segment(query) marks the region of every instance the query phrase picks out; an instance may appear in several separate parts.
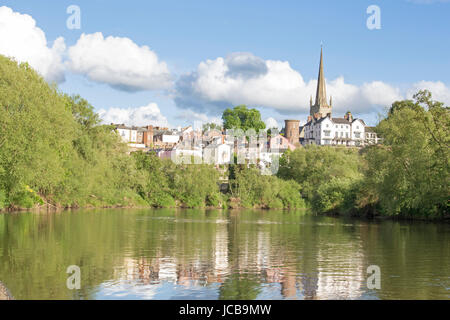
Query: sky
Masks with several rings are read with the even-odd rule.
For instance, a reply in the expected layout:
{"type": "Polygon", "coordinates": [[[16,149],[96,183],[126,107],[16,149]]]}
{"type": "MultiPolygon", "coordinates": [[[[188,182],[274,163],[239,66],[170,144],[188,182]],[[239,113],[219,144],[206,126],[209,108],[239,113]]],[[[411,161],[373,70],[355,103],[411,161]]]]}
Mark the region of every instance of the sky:
{"type": "Polygon", "coordinates": [[[123,1],[89,0],[84,1],[24,0],[16,1],[0,0],[0,53],[31,64],[48,82],[56,82],[63,92],[80,95],[92,104],[105,123],[124,123],[130,125],[159,125],[172,127],[190,125],[195,121],[218,122],[224,109],[242,104],[259,109],[268,127],[283,125],[284,119],[299,119],[304,124],[309,113],[310,96],[315,96],[321,44],[324,52],[324,65],[328,97],[333,97],[333,116],[342,116],[347,110],[374,126],[393,101],[409,98],[420,89],[429,89],[435,99],[450,104],[450,0],[366,0],[270,1],[259,0],[123,1]],[[368,10],[373,4],[379,8],[379,12],[368,10]],[[368,28],[379,20],[379,28],[368,28]],[[68,10],[77,5],[78,11],[68,10]]]}

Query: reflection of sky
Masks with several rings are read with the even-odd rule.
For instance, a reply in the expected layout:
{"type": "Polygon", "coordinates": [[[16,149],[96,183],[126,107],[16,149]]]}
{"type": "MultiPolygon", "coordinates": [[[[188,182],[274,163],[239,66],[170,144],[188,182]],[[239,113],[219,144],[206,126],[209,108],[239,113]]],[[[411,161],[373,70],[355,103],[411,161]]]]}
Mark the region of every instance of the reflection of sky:
{"type": "Polygon", "coordinates": [[[102,299],[106,300],[111,299],[118,300],[116,299],[132,300],[143,299],[166,300],[170,300],[174,299],[179,300],[189,299],[216,300],[219,296],[219,288],[220,284],[211,284],[207,286],[194,285],[189,287],[182,285],[178,285],[170,281],[162,281],[157,284],[141,285],[134,281],[109,281],[101,284],[96,290],[95,299],[102,299]]]}
{"type": "MultiPolygon", "coordinates": [[[[127,281],[107,281],[95,288],[95,292],[94,299],[109,300],[189,300],[217,300],[219,296],[220,283],[208,284],[207,286],[197,285],[193,285],[188,287],[184,285],[178,285],[170,281],[163,281],[157,284],[141,285],[135,281],[127,281]]],[[[281,292],[281,285],[277,283],[262,284],[256,300],[279,300],[284,298],[281,292]]],[[[297,289],[297,295],[296,299],[303,299],[303,295],[297,289]]]]}

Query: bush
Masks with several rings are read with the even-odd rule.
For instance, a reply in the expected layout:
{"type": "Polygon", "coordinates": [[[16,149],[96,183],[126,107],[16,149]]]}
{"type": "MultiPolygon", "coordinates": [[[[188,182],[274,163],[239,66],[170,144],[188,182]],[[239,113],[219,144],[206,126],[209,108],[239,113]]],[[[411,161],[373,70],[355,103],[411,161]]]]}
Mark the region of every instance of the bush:
{"type": "Polygon", "coordinates": [[[242,207],[251,208],[255,207],[272,209],[293,208],[305,208],[304,200],[301,198],[300,187],[295,181],[284,181],[274,176],[261,175],[257,169],[253,168],[246,168],[239,166],[235,166],[232,171],[235,179],[230,180],[231,192],[233,197],[239,199],[242,207]]]}
{"type": "Polygon", "coordinates": [[[408,100],[395,102],[392,106],[387,117],[378,124],[377,131],[382,135],[384,140],[382,146],[375,146],[367,149],[364,156],[368,163],[368,167],[366,171],[366,182],[369,187],[365,194],[361,194],[362,199],[369,198],[374,194],[382,214],[389,215],[402,215],[432,218],[442,217],[448,215],[450,170],[449,160],[450,130],[450,115],[449,108],[431,99],[431,93],[427,91],[421,91],[414,96],[414,101],[408,100]]]}
{"type": "Polygon", "coordinates": [[[190,208],[199,208],[209,206],[220,206],[221,202],[221,196],[218,185],[219,173],[213,166],[205,165],[176,165],[170,160],[163,160],[157,157],[155,153],[146,154],[138,152],[133,154],[135,160],[137,164],[137,168],[145,173],[145,178],[137,188],[142,197],[147,200],[150,205],[158,207],[170,207],[176,205],[176,200],[183,206],[190,208]]]}
{"type": "Polygon", "coordinates": [[[299,148],[292,152],[286,152],[280,160],[280,168],[278,174],[279,177],[286,180],[293,180],[301,186],[301,191],[303,196],[315,211],[320,212],[350,210],[355,204],[349,202],[355,189],[355,185],[359,184],[363,176],[364,160],[355,149],[317,146],[313,145],[309,145],[304,148],[299,148]]]}

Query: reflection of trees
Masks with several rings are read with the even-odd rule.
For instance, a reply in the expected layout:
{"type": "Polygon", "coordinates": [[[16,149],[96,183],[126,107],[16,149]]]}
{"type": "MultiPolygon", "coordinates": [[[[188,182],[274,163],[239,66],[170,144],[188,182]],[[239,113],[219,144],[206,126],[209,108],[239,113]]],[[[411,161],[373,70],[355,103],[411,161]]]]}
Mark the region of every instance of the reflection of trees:
{"type": "Polygon", "coordinates": [[[93,298],[99,285],[109,280],[128,281],[135,286],[151,286],[164,282],[168,282],[187,287],[219,285],[218,297],[222,299],[253,299],[264,293],[265,288],[276,289],[283,298],[321,299],[334,298],[358,298],[365,293],[366,267],[371,264],[380,265],[382,272],[382,291],[373,293],[382,298],[430,298],[443,291],[428,285],[433,275],[448,287],[448,269],[450,254],[450,243],[447,229],[443,225],[425,224],[410,224],[395,222],[369,223],[365,221],[338,219],[323,217],[299,217],[295,212],[241,211],[237,212],[162,210],[102,210],[96,211],[56,214],[25,214],[0,216],[0,278],[16,298],[75,298],[93,298]],[[71,264],[80,265],[82,273],[82,291],[69,291],[66,287],[66,268],[71,264]],[[439,245],[431,250],[430,242],[439,245]],[[392,274],[397,277],[384,279],[392,274]],[[413,277],[416,281],[406,282],[413,277]]]}
{"type": "Polygon", "coordinates": [[[221,286],[219,292],[219,298],[226,300],[252,300],[256,298],[261,290],[260,285],[260,280],[255,276],[251,276],[247,274],[232,274],[227,279],[221,286]]]}
{"type": "Polygon", "coordinates": [[[388,221],[366,224],[361,235],[363,250],[366,254],[368,265],[374,264],[381,267],[381,284],[382,290],[373,292],[381,299],[446,299],[450,298],[448,291],[450,287],[450,274],[449,270],[450,260],[450,229],[448,224],[442,223],[434,223],[399,221],[388,221]]]}

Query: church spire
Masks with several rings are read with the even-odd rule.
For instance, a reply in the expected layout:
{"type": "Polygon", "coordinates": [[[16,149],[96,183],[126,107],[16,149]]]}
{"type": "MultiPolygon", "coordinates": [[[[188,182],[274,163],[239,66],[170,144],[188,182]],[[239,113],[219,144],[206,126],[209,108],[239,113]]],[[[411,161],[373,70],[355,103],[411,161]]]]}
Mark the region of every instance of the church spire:
{"type": "Polygon", "coordinates": [[[322,107],[323,106],[327,106],[326,87],[324,74],[323,67],[323,51],[321,46],[321,51],[320,62],[318,80],[316,96],[316,103],[315,101],[316,106],[322,107]]]}
{"type": "Polygon", "coordinates": [[[322,46],[321,49],[320,62],[317,88],[315,104],[310,107],[310,115],[314,117],[319,118],[325,117],[331,115],[332,109],[332,101],[330,98],[330,105],[328,105],[327,100],[326,89],[326,85],[324,73],[323,52],[322,46]]]}

